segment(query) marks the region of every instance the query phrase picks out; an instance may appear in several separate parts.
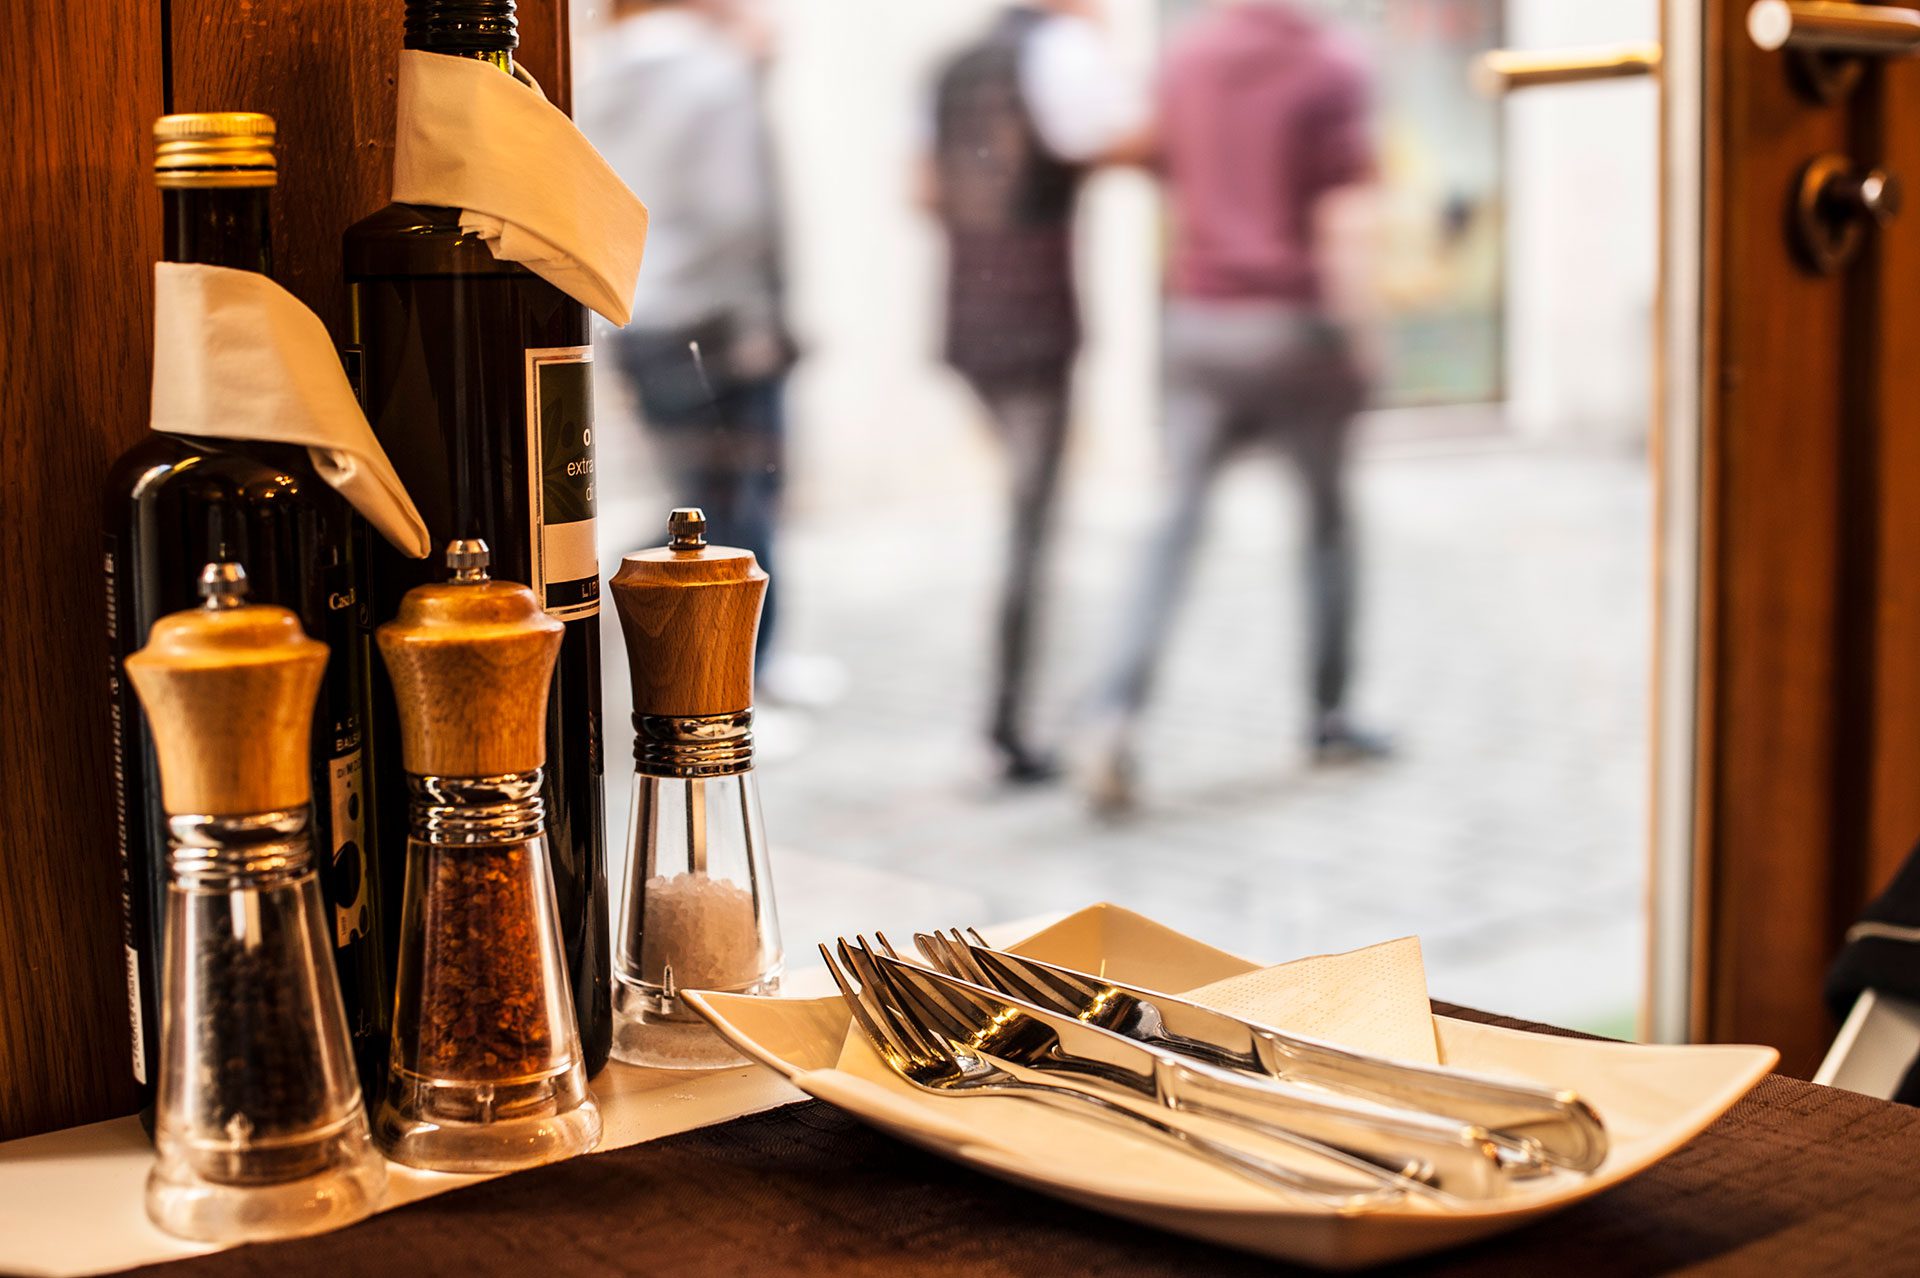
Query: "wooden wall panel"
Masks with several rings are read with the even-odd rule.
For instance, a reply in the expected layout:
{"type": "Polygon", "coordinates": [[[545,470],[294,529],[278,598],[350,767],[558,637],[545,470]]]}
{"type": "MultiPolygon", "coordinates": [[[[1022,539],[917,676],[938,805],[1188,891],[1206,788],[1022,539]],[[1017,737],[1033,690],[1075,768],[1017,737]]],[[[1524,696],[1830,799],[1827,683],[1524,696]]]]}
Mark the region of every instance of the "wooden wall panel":
{"type": "MultiPolygon", "coordinates": [[[[275,115],[281,127],[284,180],[275,198],[279,276],[339,334],[346,315],[338,247],[343,228],[385,202],[390,181],[394,62],[400,45],[402,0],[66,0],[25,5],[12,36],[35,53],[7,83],[5,252],[0,254],[0,550],[0,593],[10,602],[0,630],[0,806],[10,822],[0,854],[0,1139],[127,1112],[132,1106],[117,863],[110,818],[98,497],[105,469],[144,430],[151,322],[151,264],[159,250],[159,205],[150,180],[149,124],[165,110],[255,109],[275,115]]],[[[558,103],[569,100],[566,0],[522,0],[523,60],[558,103]]]]}
{"type": "Polygon", "coordinates": [[[150,323],[150,270],[160,242],[158,207],[150,185],[148,128],[163,106],[159,0],[64,0],[12,7],[11,41],[31,51],[7,77],[0,303],[0,594],[8,603],[0,634],[0,807],[7,819],[0,861],[0,1139],[126,1111],[133,1103],[124,967],[120,943],[119,867],[110,813],[99,485],[109,463],[144,430],[150,323]]]}
{"type": "Polygon", "coordinates": [[[346,330],[346,292],[340,269],[339,240],[344,226],[386,204],[390,183],[395,92],[394,61],[401,42],[403,7],[397,2],[368,3],[363,0],[280,0],[276,3],[237,5],[216,0],[171,0],[172,111],[256,110],[276,117],[281,181],[274,194],[276,277],[315,310],[337,336],[346,330]]]}

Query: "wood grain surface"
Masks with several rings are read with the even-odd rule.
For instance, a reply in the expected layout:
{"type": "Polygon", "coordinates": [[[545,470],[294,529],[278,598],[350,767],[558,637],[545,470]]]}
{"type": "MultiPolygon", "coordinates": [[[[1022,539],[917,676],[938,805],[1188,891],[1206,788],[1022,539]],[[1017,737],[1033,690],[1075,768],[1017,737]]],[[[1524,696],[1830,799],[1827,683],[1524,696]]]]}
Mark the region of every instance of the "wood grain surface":
{"type": "Polygon", "coordinates": [[[317,693],[328,658],[327,646],[306,636],[295,614],[280,607],[251,606],[224,610],[199,609],[167,615],[154,624],[147,644],[124,662],[153,732],[162,779],[163,806],[169,814],[237,815],[290,809],[311,802],[309,740],[317,693]]]}
{"type": "Polygon", "coordinates": [[[1815,275],[1796,264],[1786,231],[1786,210],[1801,167],[1819,153],[1849,150],[1849,111],[1812,105],[1795,89],[1784,58],[1758,49],[1744,32],[1745,3],[1710,0],[1708,97],[1713,115],[1706,146],[1710,194],[1706,293],[1713,301],[1703,437],[1705,611],[1701,634],[1702,673],[1700,854],[1706,861],[1705,999],[1696,1027],[1715,1040],[1759,1040],[1781,1048],[1783,1071],[1804,1073],[1815,1065],[1832,1031],[1821,1008],[1820,982],[1836,946],[1835,839],[1840,819],[1837,755],[1844,737],[1837,713],[1842,672],[1843,448],[1849,413],[1849,292],[1845,277],[1815,275]]]}
{"type": "Polygon", "coordinates": [[[1782,1072],[1804,1075],[1816,1067],[1835,1030],[1822,1001],[1823,979],[1849,925],[1920,834],[1920,504],[1920,409],[1909,384],[1920,359],[1920,219],[1902,219],[1868,234],[1866,252],[1847,270],[1820,276],[1798,264],[1790,247],[1786,212],[1803,166],[1823,153],[1920,177],[1920,66],[1868,60],[1858,87],[1834,102],[1815,103],[1797,88],[1788,58],[1758,50],[1746,35],[1742,0],[1710,0],[1708,65],[1706,345],[1698,778],[1701,944],[1695,1034],[1709,1039],[1766,1042],[1782,1049],[1782,1072]]]}
{"type": "Polygon", "coordinates": [[[627,555],[609,585],[622,628],[631,669],[635,714],[657,716],[700,716],[738,713],[753,706],[753,671],[759,624],[768,578],[750,551],[708,545],[696,550],[657,548],[627,555]]]}
{"type": "MultiPolygon", "coordinates": [[[[63,0],[15,6],[12,40],[31,52],[6,80],[8,115],[0,301],[7,339],[0,346],[0,580],[10,617],[0,628],[0,799],[8,813],[10,854],[0,861],[0,1140],[133,1109],[117,857],[111,817],[98,488],[110,462],[145,431],[151,323],[151,269],[159,250],[159,205],[149,178],[151,120],[168,110],[259,109],[277,116],[285,169],[276,198],[276,255],[284,282],[334,329],[345,331],[338,244],[343,228],[385,202],[390,181],[394,67],[400,40],[401,0],[170,0],[63,0]]],[[[570,93],[565,0],[521,0],[522,60],[563,107],[570,93]]]]}
{"type": "Polygon", "coordinates": [[[564,625],[541,610],[528,587],[498,581],[479,584],[438,584],[416,588],[406,594],[398,617],[378,628],[376,639],[394,686],[402,727],[404,768],[411,774],[466,778],[523,772],[544,766],[546,709],[553,668],[564,634],[564,625]]]}
{"type": "Polygon", "coordinates": [[[6,813],[8,848],[0,858],[0,1139],[129,1111],[134,1103],[121,925],[119,866],[111,809],[99,486],[111,461],[145,432],[151,314],[151,264],[160,249],[159,205],[149,177],[148,128],[163,108],[159,0],[69,0],[11,7],[10,39],[31,52],[6,79],[4,251],[0,259],[0,590],[9,602],[0,637],[0,805],[6,813]]]}

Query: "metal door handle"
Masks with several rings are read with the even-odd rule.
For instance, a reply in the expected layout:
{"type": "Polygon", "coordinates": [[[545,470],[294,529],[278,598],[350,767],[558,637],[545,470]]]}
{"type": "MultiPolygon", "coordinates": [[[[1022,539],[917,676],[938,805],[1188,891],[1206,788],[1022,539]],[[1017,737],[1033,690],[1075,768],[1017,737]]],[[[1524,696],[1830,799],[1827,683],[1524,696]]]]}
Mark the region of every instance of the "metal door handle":
{"type": "Polygon", "coordinates": [[[1750,37],[1763,50],[1795,49],[1819,53],[1861,56],[1894,57],[1920,55],[1920,10],[1887,6],[1830,2],[1826,0],[1758,0],[1748,9],[1747,26],[1750,37]]]}
{"type": "Polygon", "coordinates": [[[1649,75],[1657,72],[1661,62],[1661,46],[1657,43],[1632,43],[1599,47],[1538,50],[1492,50],[1478,57],[1471,76],[1478,91],[1490,96],[1527,88],[1649,75]]]}

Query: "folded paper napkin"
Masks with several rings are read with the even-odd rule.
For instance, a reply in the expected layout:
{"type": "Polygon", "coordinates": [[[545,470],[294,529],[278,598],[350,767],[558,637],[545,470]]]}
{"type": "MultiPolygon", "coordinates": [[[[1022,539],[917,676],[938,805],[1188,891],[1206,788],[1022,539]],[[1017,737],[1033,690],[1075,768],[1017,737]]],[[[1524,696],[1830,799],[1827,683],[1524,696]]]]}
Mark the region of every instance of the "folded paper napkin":
{"type": "MultiPolygon", "coordinates": [[[[1271,1205],[1268,1192],[1217,1168],[1195,1163],[1182,1153],[1104,1129],[1066,1111],[1035,1108],[1016,1098],[975,1099],[963,1105],[927,1098],[900,1079],[875,1054],[856,1025],[850,1025],[835,1069],[805,1072],[794,1081],[806,1092],[950,1145],[965,1147],[971,1157],[1016,1171],[1033,1165],[1050,1166],[1083,1183],[1101,1183],[1108,1192],[1200,1206],[1271,1205]]],[[[1368,1053],[1424,1064],[1440,1064],[1419,941],[1408,937],[1344,954],[1312,957],[1239,975],[1181,994],[1189,1000],[1279,1029],[1368,1053]]],[[[1274,1146],[1261,1151],[1278,1162],[1315,1167],[1312,1158],[1274,1146]]],[[[1236,1140],[1232,1129],[1190,1117],[1189,1121],[1219,1138],[1236,1140]]]]}
{"type": "Polygon", "coordinates": [[[519,262],[617,325],[627,324],[648,225],[647,210],[567,117],[536,90],[482,61],[407,49],[400,57],[393,197],[396,201],[461,209],[461,227],[484,237],[496,258],[519,262]]]}
{"type": "Polygon", "coordinates": [[[1185,993],[1187,1000],[1249,1021],[1367,1053],[1411,1063],[1438,1064],[1439,1060],[1419,938],[1407,937],[1343,954],[1311,957],[1233,977],[1185,993]]]}
{"type": "Polygon", "coordinates": [[[430,554],[429,531],[368,424],[321,319],[286,290],[263,274],[208,265],[164,262],[155,265],[155,351],[150,422],[154,430],[191,436],[276,442],[306,447],[316,471],[402,552],[417,558],[430,554]]]}

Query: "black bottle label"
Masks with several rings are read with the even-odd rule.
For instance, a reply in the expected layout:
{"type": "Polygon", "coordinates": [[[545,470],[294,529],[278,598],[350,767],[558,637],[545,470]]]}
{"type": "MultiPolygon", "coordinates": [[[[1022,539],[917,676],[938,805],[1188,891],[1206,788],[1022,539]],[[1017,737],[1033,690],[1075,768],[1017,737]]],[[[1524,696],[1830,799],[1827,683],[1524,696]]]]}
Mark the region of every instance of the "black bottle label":
{"type": "Polygon", "coordinates": [[[330,884],[334,916],[334,944],[341,949],[368,934],[372,928],[371,885],[364,853],[364,771],[362,751],[357,748],[329,760],[329,779],[332,876],[330,884]]]}
{"type": "Polygon", "coordinates": [[[596,545],[596,484],[592,424],[591,352],[589,345],[526,350],[530,534],[534,580],[530,584],[547,612],[564,621],[594,616],[599,612],[600,584],[596,545]]]}

